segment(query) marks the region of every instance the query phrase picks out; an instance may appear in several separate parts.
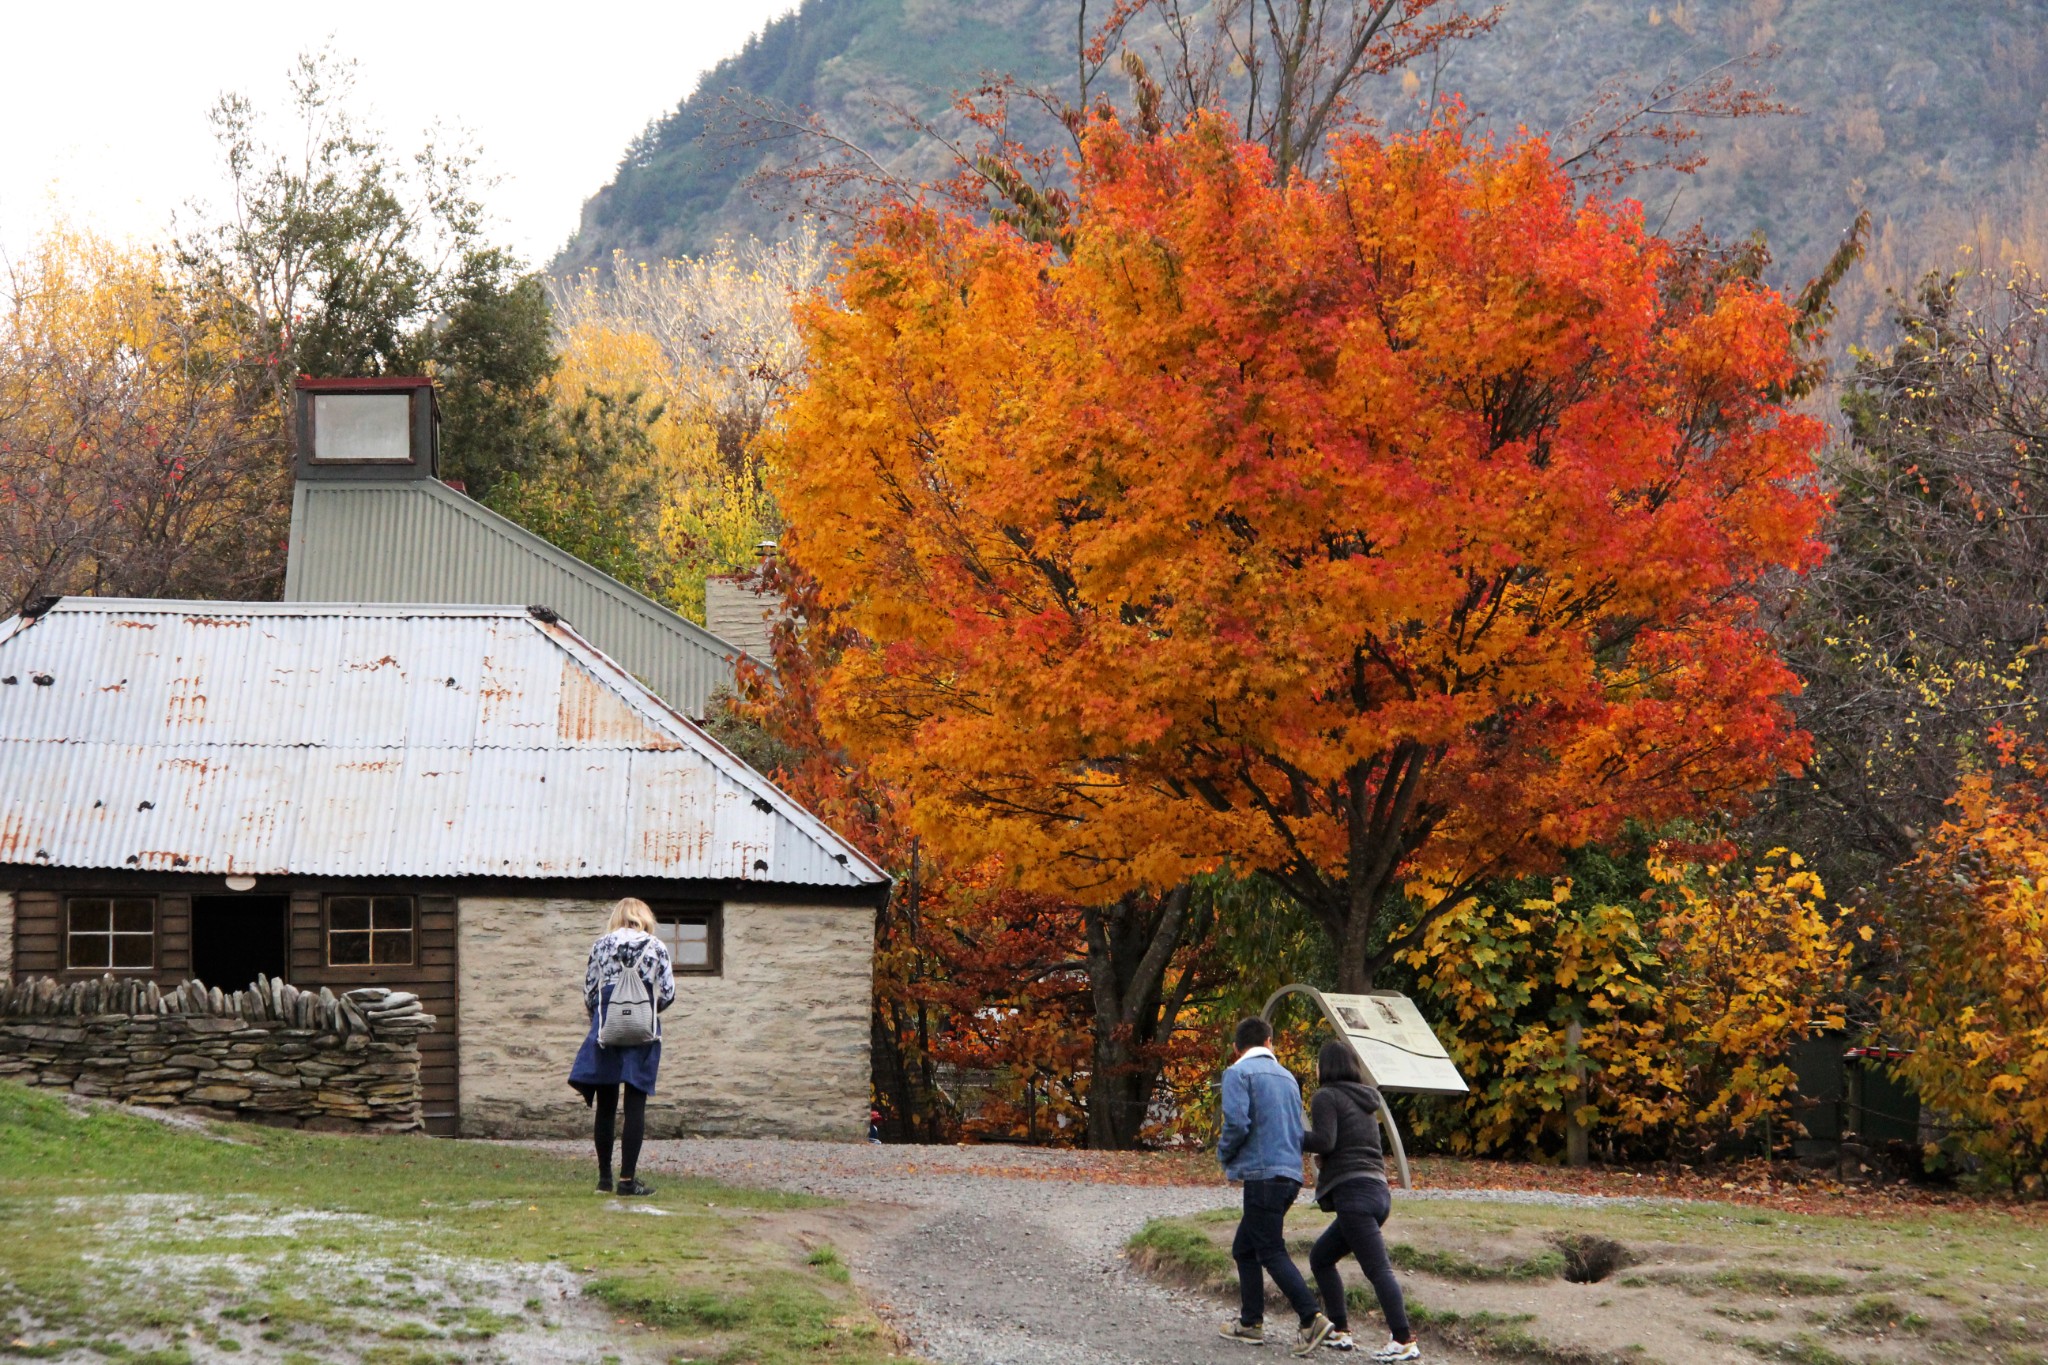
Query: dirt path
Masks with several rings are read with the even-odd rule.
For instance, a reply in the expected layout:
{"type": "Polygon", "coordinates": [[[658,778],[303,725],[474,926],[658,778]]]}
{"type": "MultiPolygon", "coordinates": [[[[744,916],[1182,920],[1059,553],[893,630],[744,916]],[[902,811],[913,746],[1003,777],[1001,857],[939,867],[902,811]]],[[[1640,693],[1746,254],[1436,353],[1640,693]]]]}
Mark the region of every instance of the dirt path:
{"type": "MultiPolygon", "coordinates": [[[[880,1310],[927,1356],[946,1365],[1240,1365],[1286,1358],[1271,1347],[1259,1352],[1219,1339],[1215,1328],[1225,1315],[1212,1299],[1170,1291],[1128,1269],[1120,1254],[1124,1242],[1149,1218],[1228,1206],[1237,1196],[1228,1186],[1150,1185],[1104,1182],[1088,1154],[999,1148],[886,1147],[743,1140],[649,1142],[641,1167],[658,1184],[662,1172],[703,1176],[730,1183],[815,1193],[869,1205],[866,1231],[840,1250],[880,1310]]],[[[1434,1349],[1428,1358],[1457,1365],[1468,1358],[1434,1349]]],[[[1358,1323],[1362,1342],[1379,1323],[1358,1323]]],[[[1324,1361],[1364,1358],[1318,1353],[1324,1361]]]]}

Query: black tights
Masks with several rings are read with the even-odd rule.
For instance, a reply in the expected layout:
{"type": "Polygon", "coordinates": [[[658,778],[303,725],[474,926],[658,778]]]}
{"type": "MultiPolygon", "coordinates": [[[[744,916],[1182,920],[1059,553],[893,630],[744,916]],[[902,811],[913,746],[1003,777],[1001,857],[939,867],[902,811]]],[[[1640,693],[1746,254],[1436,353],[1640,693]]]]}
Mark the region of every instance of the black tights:
{"type": "Polygon", "coordinates": [[[1347,1307],[1342,1279],[1337,1266],[1347,1252],[1355,1256],[1375,1292],[1393,1341],[1403,1343],[1413,1340],[1401,1290],[1384,1243],[1382,1227],[1392,1207],[1389,1187],[1380,1180],[1357,1178],[1338,1185],[1329,1195],[1336,1217],[1311,1248],[1310,1265],[1320,1291],[1324,1308],[1338,1330],[1348,1330],[1347,1307]]]}
{"type": "Polygon", "coordinates": [[[612,1150],[620,1089],[625,1091],[625,1115],[621,1146],[619,1174],[621,1179],[632,1179],[636,1172],[637,1160],[644,1136],[644,1122],[647,1094],[631,1085],[617,1086],[599,1086],[595,1090],[595,1127],[594,1138],[601,1179],[609,1181],[612,1169],[612,1150]]]}

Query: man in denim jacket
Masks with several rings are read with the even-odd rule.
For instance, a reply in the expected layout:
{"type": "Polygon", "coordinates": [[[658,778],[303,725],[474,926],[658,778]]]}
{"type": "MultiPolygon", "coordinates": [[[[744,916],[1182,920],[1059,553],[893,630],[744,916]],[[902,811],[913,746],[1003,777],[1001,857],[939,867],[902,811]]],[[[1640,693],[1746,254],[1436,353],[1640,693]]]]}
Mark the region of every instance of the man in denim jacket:
{"type": "Polygon", "coordinates": [[[1285,1249],[1284,1220],[1302,1184],[1303,1111],[1300,1088],[1294,1076],[1278,1063],[1269,1045],[1272,1030],[1262,1018],[1242,1019],[1233,1036],[1238,1058],[1224,1073],[1222,1081],[1223,1126],[1217,1152],[1228,1179],[1243,1183],[1243,1212],[1231,1250],[1240,1279],[1241,1307],[1238,1319],[1224,1323],[1220,1331],[1227,1338],[1253,1344],[1263,1343],[1264,1271],[1296,1310],[1301,1323],[1294,1354],[1306,1357],[1328,1336],[1332,1326],[1285,1249]]]}

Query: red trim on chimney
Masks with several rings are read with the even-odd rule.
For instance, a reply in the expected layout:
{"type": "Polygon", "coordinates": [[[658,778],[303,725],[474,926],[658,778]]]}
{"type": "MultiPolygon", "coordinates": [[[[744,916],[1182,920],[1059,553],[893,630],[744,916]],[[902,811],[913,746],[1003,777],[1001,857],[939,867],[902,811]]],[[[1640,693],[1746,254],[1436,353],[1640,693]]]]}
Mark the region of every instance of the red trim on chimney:
{"type": "Polygon", "coordinates": [[[434,387],[434,379],[423,376],[399,376],[372,378],[313,378],[302,375],[296,379],[296,389],[307,392],[390,391],[406,391],[434,387]]]}

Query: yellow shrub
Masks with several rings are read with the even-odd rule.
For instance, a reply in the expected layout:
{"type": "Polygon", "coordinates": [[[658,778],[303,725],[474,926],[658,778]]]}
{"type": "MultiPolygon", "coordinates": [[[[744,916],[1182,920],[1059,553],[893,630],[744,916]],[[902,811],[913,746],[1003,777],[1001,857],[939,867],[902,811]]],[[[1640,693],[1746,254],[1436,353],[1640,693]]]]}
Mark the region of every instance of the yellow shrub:
{"type": "Polygon", "coordinates": [[[1746,1136],[1761,1119],[1785,1115],[1794,1080],[1787,1061],[1792,1044],[1819,1029],[1839,1027],[1850,940],[1823,908],[1824,890],[1797,856],[1778,852],[1747,873],[1651,860],[1654,888],[1638,903],[1576,903],[1569,881],[1511,908],[1474,900],[1438,920],[1405,960],[1416,972],[1420,995],[1474,1091],[1466,1101],[1425,1109],[1418,1130],[1460,1152],[1555,1151],[1572,1112],[1615,1154],[1706,1152],[1728,1137],[1746,1136]],[[1576,1050],[1569,1040],[1574,1021],[1582,1031],[1576,1050]]]}
{"type": "Polygon", "coordinates": [[[1912,1053],[1898,1068],[1928,1105],[1957,1126],[1956,1145],[1980,1158],[2022,1194],[2048,1190],[2048,754],[2014,751],[2009,744],[1999,771],[1966,776],[1951,803],[1952,818],[1939,829],[1908,874],[1914,892],[1899,913],[1904,965],[1885,1004],[1886,1026],[1912,1053]]]}

